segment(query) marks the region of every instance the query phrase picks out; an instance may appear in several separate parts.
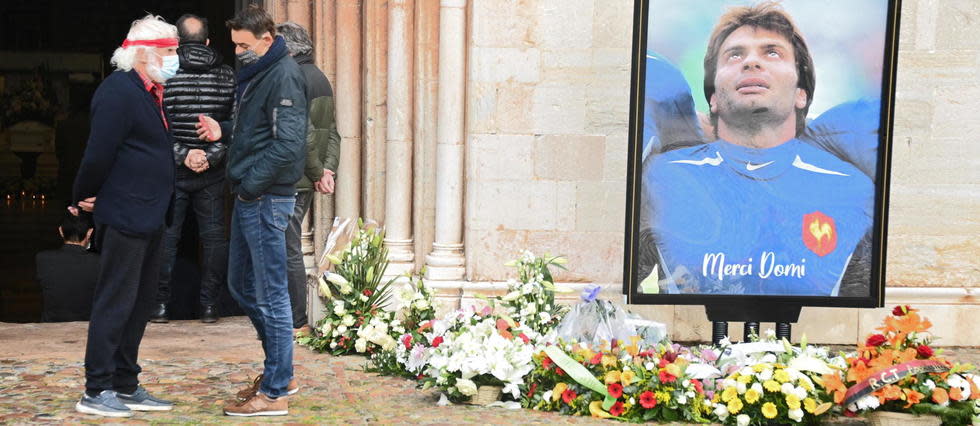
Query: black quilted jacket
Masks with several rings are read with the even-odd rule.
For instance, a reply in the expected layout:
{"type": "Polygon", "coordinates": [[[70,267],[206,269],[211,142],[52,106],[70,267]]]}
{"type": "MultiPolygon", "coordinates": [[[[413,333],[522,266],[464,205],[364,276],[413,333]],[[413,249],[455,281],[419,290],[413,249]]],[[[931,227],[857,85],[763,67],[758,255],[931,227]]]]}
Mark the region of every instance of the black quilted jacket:
{"type": "Polygon", "coordinates": [[[198,121],[198,114],[205,114],[220,122],[230,119],[235,93],[235,75],[231,67],[223,64],[221,55],[202,43],[190,42],[181,44],[177,51],[180,62],[180,68],[176,76],[166,81],[163,104],[168,117],[171,122],[171,130],[174,136],[174,159],[177,166],[177,179],[186,178],[196,174],[184,166],[184,161],[190,149],[204,149],[210,166],[202,175],[219,179],[223,177],[226,146],[223,140],[215,142],[206,142],[198,138],[195,125],[198,121]]]}

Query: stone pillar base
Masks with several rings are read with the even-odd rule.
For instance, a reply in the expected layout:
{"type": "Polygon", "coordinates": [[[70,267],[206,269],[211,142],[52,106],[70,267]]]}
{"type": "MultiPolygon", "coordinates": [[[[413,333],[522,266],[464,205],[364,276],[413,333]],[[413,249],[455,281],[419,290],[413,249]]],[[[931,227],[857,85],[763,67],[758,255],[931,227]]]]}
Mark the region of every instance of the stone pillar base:
{"type": "Polygon", "coordinates": [[[465,261],[462,244],[446,244],[434,243],[432,252],[426,258],[426,269],[425,278],[430,280],[445,281],[462,280],[465,275],[465,261]]]}
{"type": "Polygon", "coordinates": [[[388,250],[388,259],[389,263],[384,275],[386,279],[403,274],[414,272],[415,267],[414,256],[414,243],[412,239],[401,240],[385,238],[384,243],[388,250]]]}

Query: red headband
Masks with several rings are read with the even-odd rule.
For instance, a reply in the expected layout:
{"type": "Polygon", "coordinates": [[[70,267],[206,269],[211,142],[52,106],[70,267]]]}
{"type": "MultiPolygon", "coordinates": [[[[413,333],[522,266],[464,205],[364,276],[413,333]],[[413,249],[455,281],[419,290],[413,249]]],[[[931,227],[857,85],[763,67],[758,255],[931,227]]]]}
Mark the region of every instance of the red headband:
{"type": "Polygon", "coordinates": [[[173,47],[178,46],[178,38],[160,38],[162,39],[134,40],[126,39],[122,44],[121,48],[126,48],[132,46],[144,46],[160,48],[173,47]]]}

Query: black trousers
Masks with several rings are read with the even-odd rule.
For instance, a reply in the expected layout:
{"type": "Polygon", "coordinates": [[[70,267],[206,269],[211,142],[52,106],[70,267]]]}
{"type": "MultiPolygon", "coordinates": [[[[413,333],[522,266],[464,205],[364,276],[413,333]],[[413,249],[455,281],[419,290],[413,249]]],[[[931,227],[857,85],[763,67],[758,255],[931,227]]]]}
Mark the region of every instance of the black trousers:
{"type": "Polygon", "coordinates": [[[104,390],[113,390],[124,393],[133,393],[138,385],[138,374],[142,371],[137,362],[139,348],[156,294],[161,262],[163,228],[149,235],[135,235],[122,232],[110,226],[104,226],[103,231],[98,282],[95,287],[92,312],[89,324],[85,361],[86,381],[86,391],[90,394],[96,394],[104,390]]]}
{"type": "Polygon", "coordinates": [[[307,275],[303,258],[301,237],[302,231],[301,227],[304,217],[311,208],[314,191],[301,191],[296,194],[296,200],[294,210],[287,227],[286,234],[287,271],[288,287],[292,311],[293,328],[299,328],[308,324],[307,309],[307,275]]]}

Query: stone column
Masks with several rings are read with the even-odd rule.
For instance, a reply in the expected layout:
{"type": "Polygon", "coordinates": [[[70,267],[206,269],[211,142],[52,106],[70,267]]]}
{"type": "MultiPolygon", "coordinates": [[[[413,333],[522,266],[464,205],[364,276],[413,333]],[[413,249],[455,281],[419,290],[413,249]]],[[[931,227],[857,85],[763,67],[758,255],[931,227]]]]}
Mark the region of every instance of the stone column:
{"type": "Polygon", "coordinates": [[[461,280],[465,275],[462,237],[463,177],[465,74],[466,0],[442,0],[440,6],[439,55],[439,69],[436,190],[436,229],[433,250],[427,257],[427,278],[435,280],[461,280]]]}
{"type": "Polygon", "coordinates": [[[363,80],[362,121],[362,159],[361,216],[366,220],[371,219],[380,223],[384,223],[385,205],[386,132],[387,122],[386,90],[387,86],[387,2],[379,0],[364,1],[362,30],[364,43],[362,76],[363,80]]]}
{"type": "Polygon", "coordinates": [[[387,131],[386,152],[385,224],[386,234],[385,242],[389,250],[388,275],[398,275],[414,270],[414,249],[412,227],[412,171],[413,69],[414,0],[389,0],[388,13],[387,131]]]}
{"type": "Polygon", "coordinates": [[[337,75],[335,85],[335,95],[337,126],[341,139],[341,152],[335,191],[336,211],[337,216],[348,218],[360,218],[361,165],[361,0],[338,0],[336,6],[336,61],[337,75]]]}
{"type": "Polygon", "coordinates": [[[431,251],[434,240],[435,222],[435,174],[437,135],[439,27],[440,0],[415,0],[414,93],[413,138],[413,233],[415,258],[422,260],[431,251]]]}

